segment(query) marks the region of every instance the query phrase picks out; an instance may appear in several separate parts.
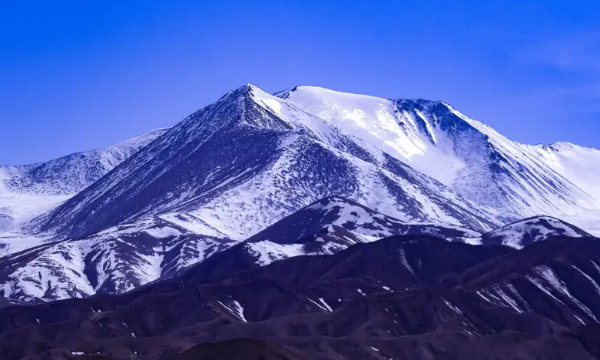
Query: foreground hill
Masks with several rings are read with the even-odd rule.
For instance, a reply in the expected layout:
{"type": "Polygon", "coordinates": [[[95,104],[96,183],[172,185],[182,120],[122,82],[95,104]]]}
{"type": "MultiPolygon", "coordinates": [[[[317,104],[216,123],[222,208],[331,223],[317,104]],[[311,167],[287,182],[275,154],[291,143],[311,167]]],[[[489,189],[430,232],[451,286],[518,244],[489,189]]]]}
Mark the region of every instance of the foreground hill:
{"type": "Polygon", "coordinates": [[[0,353],[4,359],[59,359],[53,355],[62,352],[104,355],[119,358],[169,359],[195,344],[250,337],[264,339],[318,359],[410,358],[419,359],[468,359],[597,359],[598,339],[592,335],[599,328],[600,308],[600,240],[592,237],[552,237],[519,250],[503,246],[476,246],[424,236],[405,235],[356,245],[332,255],[298,256],[208,282],[200,282],[185,274],[121,295],[105,295],[61,301],[35,306],[14,306],[0,309],[0,353]]]}

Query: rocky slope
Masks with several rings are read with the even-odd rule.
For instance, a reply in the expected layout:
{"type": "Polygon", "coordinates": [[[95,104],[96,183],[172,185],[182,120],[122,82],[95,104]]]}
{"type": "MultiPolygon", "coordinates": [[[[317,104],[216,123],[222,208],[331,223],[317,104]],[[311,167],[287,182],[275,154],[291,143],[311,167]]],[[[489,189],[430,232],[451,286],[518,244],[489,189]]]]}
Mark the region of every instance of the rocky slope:
{"type": "Polygon", "coordinates": [[[589,237],[591,235],[577,227],[559,219],[547,216],[538,216],[521,220],[504,226],[487,233],[483,235],[481,242],[484,244],[493,244],[510,246],[514,248],[522,248],[535,242],[546,240],[551,237],[564,236],[573,238],[582,237],[589,237]]]}

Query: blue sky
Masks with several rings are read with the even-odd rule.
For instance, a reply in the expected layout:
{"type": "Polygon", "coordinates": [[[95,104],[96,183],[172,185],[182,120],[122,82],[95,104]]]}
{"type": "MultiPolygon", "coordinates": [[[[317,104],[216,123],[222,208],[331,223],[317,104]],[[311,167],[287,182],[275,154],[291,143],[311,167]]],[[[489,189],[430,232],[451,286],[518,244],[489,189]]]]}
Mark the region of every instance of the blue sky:
{"type": "Polygon", "coordinates": [[[600,149],[600,1],[400,1],[312,1],[232,1],[134,0],[38,1],[3,2],[0,14],[0,164],[22,164],[45,160],[75,152],[112,144],[155,128],[171,126],[190,113],[220,97],[225,92],[249,82],[271,92],[297,85],[313,85],[389,98],[423,98],[444,100],[472,118],[484,121],[514,140],[529,143],[568,141],[600,149]]]}

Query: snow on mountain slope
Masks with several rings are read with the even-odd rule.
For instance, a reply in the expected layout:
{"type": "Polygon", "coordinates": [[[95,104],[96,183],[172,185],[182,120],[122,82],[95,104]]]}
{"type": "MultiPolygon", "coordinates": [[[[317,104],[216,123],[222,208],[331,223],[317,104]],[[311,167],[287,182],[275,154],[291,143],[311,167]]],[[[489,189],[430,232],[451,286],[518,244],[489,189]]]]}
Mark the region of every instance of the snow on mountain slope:
{"type": "MultiPolygon", "coordinates": [[[[568,143],[556,143],[549,146],[543,145],[537,147],[538,152],[546,159],[546,163],[555,171],[568,179],[574,184],[588,193],[598,202],[600,202],[600,165],[600,151],[592,148],[579,146],[568,143]]],[[[570,214],[563,215],[562,219],[576,224],[596,236],[600,236],[600,210],[581,209],[581,211],[570,214]]]]}
{"type": "Polygon", "coordinates": [[[10,230],[40,214],[50,210],[82,190],[107,173],[141,148],[145,146],[164,133],[167,129],[159,129],[106,148],[73,154],[57,159],[42,163],[22,166],[0,166],[0,231],[10,230]]]}
{"type": "Polygon", "coordinates": [[[548,147],[521,144],[511,141],[483,123],[470,119],[443,102],[420,100],[389,100],[368,96],[344,93],[316,87],[302,86],[276,94],[301,109],[326,120],[331,124],[402,161],[419,171],[450,187],[462,196],[505,221],[510,221],[527,216],[545,214],[560,217],[567,216],[570,221],[588,228],[596,224],[600,229],[600,190],[597,180],[600,167],[600,151],[558,144],[548,147]]]}
{"type": "Polygon", "coordinates": [[[403,222],[390,216],[379,213],[351,200],[335,197],[330,197],[318,201],[288,216],[248,239],[247,243],[269,241],[284,245],[318,240],[321,235],[333,235],[333,229],[344,229],[343,236],[336,241],[346,246],[359,242],[369,242],[395,235],[429,235],[441,237],[449,241],[463,241],[467,239],[480,237],[481,233],[462,227],[437,224],[430,224],[420,223],[416,224],[403,222]]]}
{"type": "Polygon", "coordinates": [[[159,215],[167,221],[173,221],[175,214],[184,212],[202,220],[209,231],[216,229],[229,238],[242,240],[289,214],[319,199],[334,195],[355,200],[377,211],[394,216],[403,221],[452,223],[482,230],[495,227],[490,215],[482,212],[444,185],[418,172],[367,142],[345,135],[343,130],[301,110],[285,100],[272,96],[253,86],[248,85],[227,94],[218,101],[193,114],[110,173],[50,213],[35,220],[39,229],[70,237],[85,236],[128,221],[159,215]]]}
{"type": "Polygon", "coordinates": [[[217,230],[207,228],[203,222],[192,214],[169,214],[170,220],[163,216],[123,224],[84,238],[43,244],[0,259],[0,290],[7,298],[17,301],[46,301],[77,297],[84,297],[99,293],[121,293],[150,282],[173,275],[194,264],[209,261],[202,267],[214,275],[219,271],[232,271],[267,265],[274,261],[301,255],[333,254],[357,243],[369,242],[393,235],[422,234],[439,236],[450,241],[464,241],[468,239],[481,237],[480,233],[465,228],[427,224],[406,224],[395,218],[378,213],[353,201],[331,196],[316,202],[283,219],[240,244],[228,238],[217,230]]]}
{"type": "Polygon", "coordinates": [[[555,143],[548,146],[547,145],[537,146],[537,149],[543,157],[547,158],[546,163],[558,173],[569,179],[573,183],[594,197],[598,201],[600,201],[600,169],[600,151],[592,148],[584,147],[568,143],[555,143]]]}
{"type": "Polygon", "coordinates": [[[197,280],[209,281],[293,257],[307,255],[332,255],[358,243],[367,243],[396,235],[433,236],[447,241],[489,245],[503,245],[518,249],[553,237],[582,238],[590,235],[572,225],[548,216],[525,219],[484,234],[462,227],[437,224],[407,223],[377,212],[351,200],[331,196],[311,204],[284,218],[242,242],[231,240],[217,230],[207,228],[204,222],[192,214],[170,214],[172,221],[165,220],[165,215],[113,227],[84,238],[44,244],[0,259],[0,294],[12,301],[48,301],[76,297],[84,297],[99,293],[122,293],[145,284],[178,275],[185,269],[185,273],[197,280]]]}
{"type": "Polygon", "coordinates": [[[353,201],[337,197],[330,197],[318,201],[286,217],[246,240],[207,259],[185,270],[182,277],[199,281],[210,281],[293,257],[302,256],[329,255],[337,253],[355,244],[372,242],[395,235],[436,236],[448,241],[468,242],[481,241],[481,233],[465,228],[432,224],[410,224],[377,212],[353,201]]]}
{"type": "Polygon", "coordinates": [[[438,224],[410,224],[374,211],[353,201],[337,197],[329,197],[314,203],[288,216],[248,239],[185,270],[181,276],[195,281],[208,282],[267,265],[279,261],[298,256],[332,255],[360,243],[368,243],[395,236],[402,235],[414,239],[429,237],[435,237],[451,242],[491,245],[503,245],[514,248],[520,249],[535,242],[558,236],[571,239],[590,236],[578,228],[554,218],[542,217],[527,219],[501,227],[484,235],[469,229],[438,224]]]}
{"type": "Polygon", "coordinates": [[[543,241],[550,237],[563,236],[571,238],[587,237],[592,236],[577,227],[558,219],[547,216],[539,216],[518,221],[501,227],[483,235],[483,243],[487,245],[505,245],[519,249],[536,242],[543,241]]]}
{"type": "Polygon", "coordinates": [[[569,322],[579,327],[581,324],[598,323],[600,318],[600,306],[597,298],[600,293],[600,239],[582,236],[577,238],[558,236],[544,241],[536,243],[468,270],[451,281],[455,284],[460,283],[463,290],[470,291],[475,290],[478,298],[470,301],[481,301],[502,306],[520,313],[547,315],[555,321],[569,322]],[[567,316],[569,310],[573,312],[571,316],[567,316]]]}
{"type": "Polygon", "coordinates": [[[179,225],[157,218],[153,218],[129,224],[120,225],[89,237],[44,244],[0,258],[0,294],[4,297],[16,301],[35,302],[84,297],[100,293],[122,293],[157,279],[177,272],[235,244],[232,240],[226,238],[196,234],[179,225]]]}

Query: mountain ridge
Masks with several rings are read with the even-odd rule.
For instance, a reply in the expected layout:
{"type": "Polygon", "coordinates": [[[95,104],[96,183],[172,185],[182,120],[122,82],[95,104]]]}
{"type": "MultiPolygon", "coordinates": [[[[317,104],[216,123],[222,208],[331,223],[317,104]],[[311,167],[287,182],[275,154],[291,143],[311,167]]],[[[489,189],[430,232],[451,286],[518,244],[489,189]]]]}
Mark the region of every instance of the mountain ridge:
{"type": "Polygon", "coordinates": [[[429,237],[409,235],[356,245],[334,255],[302,256],[273,263],[264,267],[234,273],[223,279],[206,283],[175,277],[117,296],[102,295],[83,299],[74,299],[35,306],[14,306],[0,309],[0,354],[8,360],[33,359],[62,359],[65,351],[121,358],[142,354],[149,360],[169,358],[198,344],[251,337],[289,346],[324,360],[345,357],[350,359],[429,358],[434,351],[440,360],[467,358],[480,359],[554,359],[596,359],[598,340],[592,333],[598,328],[600,292],[592,291],[600,285],[599,251],[600,239],[557,237],[533,244],[521,250],[500,246],[476,246],[429,237]],[[23,346],[36,339],[36,346],[23,346]]]}
{"type": "MultiPolygon", "coordinates": [[[[600,151],[568,145],[539,146],[514,143],[483,123],[469,118],[442,101],[396,99],[391,100],[312,87],[299,86],[271,95],[249,83],[222,96],[219,100],[193,113],[171,129],[162,129],[146,142],[133,139],[140,151],[131,150],[126,158],[97,179],[56,208],[35,218],[19,236],[0,234],[0,262],[6,265],[0,273],[1,291],[13,301],[47,301],[73,297],[85,297],[100,293],[121,293],[174,274],[189,266],[202,263],[240,243],[238,256],[251,268],[295,256],[337,253],[357,242],[368,242],[392,235],[434,235],[449,240],[481,245],[502,244],[520,248],[559,234],[585,238],[595,227],[579,225],[600,225],[600,205],[596,206],[594,174],[600,175],[600,151]],[[558,222],[547,216],[564,219],[558,222]]],[[[83,164],[84,172],[93,172],[94,166],[83,164]]]]}
{"type": "MultiPolygon", "coordinates": [[[[244,238],[275,220],[265,206],[275,206],[276,200],[265,198],[270,192],[282,191],[288,194],[287,204],[281,203],[284,214],[328,195],[340,195],[338,187],[345,181],[342,176],[333,181],[325,171],[318,174],[309,170],[309,174],[301,174],[299,169],[291,175],[320,177],[317,187],[302,189],[307,200],[293,200],[290,185],[281,182],[294,181],[305,182],[309,180],[283,178],[281,174],[290,171],[298,160],[314,164],[318,161],[329,161],[329,172],[339,171],[355,178],[352,173],[363,172],[362,178],[372,182],[384,182],[379,186],[390,187],[413,208],[404,212],[404,217],[442,219],[471,222],[474,227],[490,227],[489,221],[473,211],[469,205],[434,180],[428,179],[384,153],[374,153],[317,118],[252,86],[247,85],[227,94],[215,103],[196,112],[172,129],[156,143],[138,153],[111,175],[112,179],[105,178],[84,191],[44,218],[39,220],[40,228],[45,231],[57,228],[71,236],[80,236],[112,226],[121,221],[148,215],[188,210],[210,205],[209,200],[236,185],[253,187],[253,192],[263,192],[261,196],[238,206],[259,206],[254,213],[264,218],[257,226],[236,237],[244,238]],[[83,211],[90,214],[93,202],[95,211],[105,206],[129,206],[130,210],[99,211],[74,224],[71,230],[65,220],[83,211]],[[239,166],[230,166],[234,171],[228,174],[219,169],[229,154],[234,154],[239,166]],[[169,203],[160,188],[172,187],[184,197],[169,203]],[[214,170],[197,168],[199,160],[214,166],[223,177],[217,183],[214,170]],[[268,177],[261,182],[272,183],[273,190],[251,182],[261,177],[268,177]],[[138,178],[146,178],[145,183],[135,187],[134,172],[139,172],[138,178]],[[311,158],[296,158],[300,149],[311,158]],[[427,212],[419,209],[421,202],[432,209],[427,212]],[[140,198],[143,191],[145,195],[139,206],[133,198],[140,198]],[[94,217],[107,224],[90,224],[94,217]],[[176,173],[168,181],[166,173],[176,173]],[[207,149],[202,156],[198,152],[200,148],[207,149]],[[250,151],[255,153],[254,159],[249,158],[250,151]],[[120,218],[109,219],[109,213],[120,218]],[[112,197],[103,197],[109,190],[112,197]],[[192,178],[195,182],[203,185],[191,185],[192,178]],[[446,201],[441,201],[441,196],[446,196],[446,201]],[[232,139],[237,140],[235,145],[231,144],[232,139]],[[266,201],[272,205],[259,204],[266,201]],[[398,176],[408,178],[408,182],[398,176]]],[[[238,229],[249,225],[248,221],[239,220],[235,226],[224,224],[216,217],[226,216],[207,209],[201,212],[203,218],[211,219],[221,226],[238,229]]],[[[344,186],[348,189],[370,186],[352,179],[344,186]]],[[[399,209],[392,200],[386,206],[399,209]]],[[[220,200],[221,207],[229,201],[220,200]]]]}
{"type": "Polygon", "coordinates": [[[146,145],[164,133],[167,129],[157,129],[142,135],[126,140],[114,145],[82,152],[78,152],[55,159],[44,162],[20,166],[0,165],[0,232],[17,228],[31,219],[57,206],[99,179],[138,150],[146,145]]]}
{"type": "MultiPolygon", "coordinates": [[[[531,145],[517,143],[509,140],[484,123],[468,118],[444,102],[392,100],[309,87],[296,87],[281,95],[300,108],[317,116],[321,116],[336,124],[343,124],[350,131],[361,133],[367,128],[371,144],[384,148],[409,165],[450,187],[466,198],[494,213],[490,208],[497,209],[502,213],[512,215],[513,219],[504,218],[502,222],[508,222],[519,218],[543,214],[561,217],[569,212],[576,214],[583,208],[598,211],[600,194],[592,180],[594,176],[583,179],[574,179],[573,175],[584,171],[574,171],[572,158],[531,145]],[[406,144],[399,148],[394,148],[395,144],[406,144]]],[[[586,154],[592,161],[588,166],[594,169],[600,162],[600,156],[586,154]]]]}

